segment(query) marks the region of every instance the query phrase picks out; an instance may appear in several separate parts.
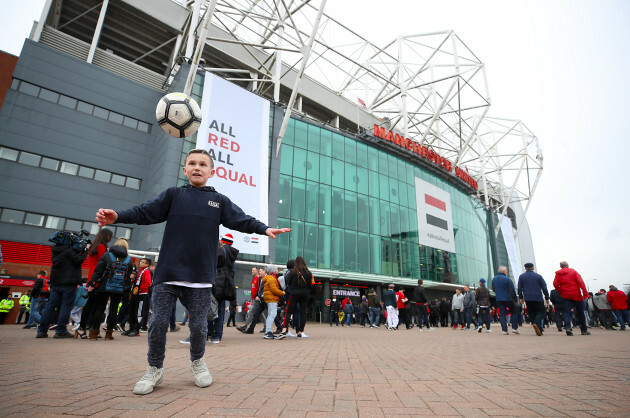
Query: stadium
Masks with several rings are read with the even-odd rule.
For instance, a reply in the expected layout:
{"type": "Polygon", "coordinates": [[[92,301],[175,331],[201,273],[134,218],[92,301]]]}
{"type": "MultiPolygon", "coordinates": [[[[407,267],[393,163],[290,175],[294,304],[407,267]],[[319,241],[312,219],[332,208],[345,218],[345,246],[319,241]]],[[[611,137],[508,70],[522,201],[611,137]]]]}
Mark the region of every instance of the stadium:
{"type": "MultiPolygon", "coordinates": [[[[240,250],[237,278],[240,302],[249,298],[250,268],[270,263],[280,264],[302,255],[318,280],[309,315],[310,320],[327,320],[326,304],[333,294],[357,297],[373,287],[381,294],[387,284],[411,288],[422,278],[431,298],[450,295],[456,287],[476,284],[480,278],[490,279],[501,264],[507,266],[512,279],[519,276],[523,263],[536,261],[526,216],[544,165],[538,139],[519,118],[500,116],[500,109],[491,109],[490,86],[483,63],[454,31],[399,36],[379,46],[325,12],[326,0],[290,2],[131,0],[47,0],[18,58],[1,53],[0,168],[4,178],[0,188],[0,242],[4,256],[2,295],[50,264],[50,235],[59,229],[97,233],[94,214],[99,207],[123,209],[148,200],[166,188],[187,183],[180,166],[189,149],[204,147],[213,155],[217,175],[208,183],[268,225],[293,228],[276,240],[234,233],[234,246],[240,250]],[[195,135],[180,140],[166,135],[156,121],[155,108],[162,95],[187,89],[203,110],[202,126],[195,135]]],[[[135,255],[158,256],[164,225],[139,226],[114,224],[114,235],[128,238],[135,255]]]]}

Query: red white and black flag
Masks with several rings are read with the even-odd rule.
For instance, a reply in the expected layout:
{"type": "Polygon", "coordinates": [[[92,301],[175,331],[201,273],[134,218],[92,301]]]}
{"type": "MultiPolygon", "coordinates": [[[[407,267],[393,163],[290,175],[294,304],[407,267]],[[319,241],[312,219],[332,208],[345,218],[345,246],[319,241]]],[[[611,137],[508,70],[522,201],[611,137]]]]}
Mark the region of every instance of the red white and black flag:
{"type": "Polygon", "coordinates": [[[452,217],[450,197],[449,193],[433,185],[418,178],[415,179],[416,192],[419,244],[436,248],[455,253],[455,246],[452,217]]]}

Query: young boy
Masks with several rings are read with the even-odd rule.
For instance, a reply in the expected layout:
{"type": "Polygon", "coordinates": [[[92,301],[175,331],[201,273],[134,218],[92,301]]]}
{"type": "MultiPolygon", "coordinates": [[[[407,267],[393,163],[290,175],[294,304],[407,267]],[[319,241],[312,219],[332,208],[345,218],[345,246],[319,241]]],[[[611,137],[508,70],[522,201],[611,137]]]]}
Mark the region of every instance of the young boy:
{"type": "Polygon", "coordinates": [[[271,228],[245,213],[225,196],[219,193],[212,187],[207,187],[205,182],[215,174],[213,161],[204,149],[193,149],[187,153],[183,170],[190,183],[186,186],[169,188],[153,199],[140,205],[119,212],[109,209],[99,209],[95,218],[100,226],[116,223],[154,224],[167,221],[161,247],[159,264],[156,268],[153,280],[152,305],[153,314],[151,318],[148,336],[147,372],[134,388],[133,394],[149,394],[163,380],[166,337],[171,313],[178,298],[189,312],[191,370],[197,387],[208,387],[212,382],[212,378],[203,358],[207,333],[207,316],[216,269],[220,225],[246,233],[265,234],[275,239],[278,234],[289,232],[288,228],[271,228]]]}

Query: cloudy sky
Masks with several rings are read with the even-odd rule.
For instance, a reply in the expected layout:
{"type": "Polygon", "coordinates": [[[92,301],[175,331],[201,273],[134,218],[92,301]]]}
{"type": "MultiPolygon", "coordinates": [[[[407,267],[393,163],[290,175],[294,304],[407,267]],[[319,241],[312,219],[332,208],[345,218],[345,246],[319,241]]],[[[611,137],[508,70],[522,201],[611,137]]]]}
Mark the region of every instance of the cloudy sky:
{"type": "MultiPolygon", "coordinates": [[[[628,79],[630,27],[630,2],[619,0],[590,1],[586,0],[455,1],[399,0],[392,2],[369,0],[328,1],[326,12],[379,46],[400,34],[413,34],[452,29],[486,65],[492,103],[489,116],[521,120],[539,138],[544,155],[544,171],[529,211],[528,217],[534,243],[538,271],[551,283],[560,260],[565,260],[580,272],[591,290],[614,284],[620,287],[630,283],[630,275],[621,262],[630,250],[630,226],[623,218],[630,205],[627,164],[623,161],[630,153],[625,125],[628,118],[626,109],[630,91],[628,79]]],[[[24,39],[41,12],[44,0],[0,1],[0,49],[18,56],[24,39]]]]}

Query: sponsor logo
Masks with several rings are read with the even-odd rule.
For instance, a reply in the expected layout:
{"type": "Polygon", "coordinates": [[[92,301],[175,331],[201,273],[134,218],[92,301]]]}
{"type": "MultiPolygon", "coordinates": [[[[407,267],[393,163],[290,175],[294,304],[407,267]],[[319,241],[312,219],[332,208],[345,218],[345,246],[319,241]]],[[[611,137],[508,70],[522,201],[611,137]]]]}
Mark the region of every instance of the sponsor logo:
{"type": "Polygon", "coordinates": [[[258,244],[259,239],[257,238],[259,237],[251,237],[250,239],[252,244],[258,244]]]}
{"type": "Polygon", "coordinates": [[[208,205],[211,207],[215,208],[219,208],[220,206],[220,204],[218,202],[210,201],[209,200],[208,205]]]}

